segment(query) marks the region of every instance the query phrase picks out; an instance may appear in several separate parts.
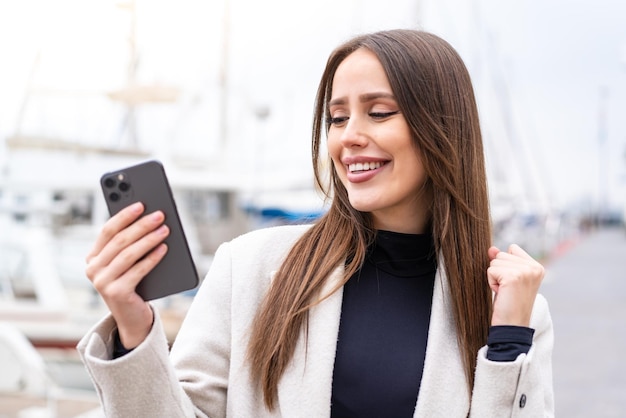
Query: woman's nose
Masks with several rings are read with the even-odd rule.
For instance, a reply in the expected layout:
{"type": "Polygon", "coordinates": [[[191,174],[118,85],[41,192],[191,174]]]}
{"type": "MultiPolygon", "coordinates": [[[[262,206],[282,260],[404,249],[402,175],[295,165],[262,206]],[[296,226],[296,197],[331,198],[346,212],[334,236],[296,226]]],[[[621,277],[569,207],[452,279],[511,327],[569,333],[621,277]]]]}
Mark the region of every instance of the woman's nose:
{"type": "Polygon", "coordinates": [[[363,122],[357,117],[351,117],[347,122],[343,131],[340,138],[342,145],[347,148],[352,147],[363,147],[368,144],[367,137],[366,133],[364,129],[363,122]]]}

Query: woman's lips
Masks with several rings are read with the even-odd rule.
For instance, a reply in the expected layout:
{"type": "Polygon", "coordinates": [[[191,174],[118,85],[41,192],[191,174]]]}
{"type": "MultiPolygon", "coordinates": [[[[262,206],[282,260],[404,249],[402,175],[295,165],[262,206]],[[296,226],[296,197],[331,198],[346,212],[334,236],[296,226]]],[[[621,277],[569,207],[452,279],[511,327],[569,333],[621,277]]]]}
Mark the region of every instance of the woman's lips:
{"type": "Polygon", "coordinates": [[[384,167],[388,163],[385,161],[372,161],[366,162],[351,163],[347,165],[347,178],[349,182],[354,183],[360,183],[365,182],[369,180],[378,174],[384,167]]]}

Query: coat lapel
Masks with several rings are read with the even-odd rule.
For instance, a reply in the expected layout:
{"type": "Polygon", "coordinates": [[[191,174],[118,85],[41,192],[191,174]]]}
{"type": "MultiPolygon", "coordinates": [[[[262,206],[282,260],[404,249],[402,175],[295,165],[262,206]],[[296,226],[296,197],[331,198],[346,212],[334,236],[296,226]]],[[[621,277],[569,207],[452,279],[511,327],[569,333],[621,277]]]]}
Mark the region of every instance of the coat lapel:
{"type": "MultiPolygon", "coordinates": [[[[308,337],[303,334],[299,340],[295,350],[293,359],[281,379],[278,386],[278,404],[282,416],[291,418],[330,417],[330,409],[333,371],[341,311],[343,288],[310,310],[308,337]]],[[[326,294],[339,283],[343,276],[344,271],[343,265],[335,270],[324,287],[322,294],[326,294]]]]}
{"type": "Polygon", "coordinates": [[[414,418],[451,417],[466,417],[469,410],[470,395],[467,387],[462,360],[460,354],[451,303],[449,296],[448,284],[443,265],[440,264],[436,274],[424,369],[414,418]]]}

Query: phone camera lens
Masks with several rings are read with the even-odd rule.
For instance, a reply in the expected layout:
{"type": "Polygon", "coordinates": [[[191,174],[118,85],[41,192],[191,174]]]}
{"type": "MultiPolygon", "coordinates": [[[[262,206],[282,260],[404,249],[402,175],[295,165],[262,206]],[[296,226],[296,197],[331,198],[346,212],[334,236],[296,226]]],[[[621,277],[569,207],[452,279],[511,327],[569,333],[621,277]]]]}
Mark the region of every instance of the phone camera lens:
{"type": "Polygon", "coordinates": [[[111,188],[115,186],[116,182],[115,181],[113,178],[106,178],[104,182],[104,184],[107,188],[111,188]]]}
{"type": "Polygon", "coordinates": [[[130,185],[128,183],[124,182],[120,182],[119,187],[120,190],[124,192],[128,191],[130,189],[130,185]]]}
{"type": "Polygon", "coordinates": [[[117,193],[114,192],[109,195],[110,200],[114,202],[118,201],[120,199],[120,195],[117,193]]]}

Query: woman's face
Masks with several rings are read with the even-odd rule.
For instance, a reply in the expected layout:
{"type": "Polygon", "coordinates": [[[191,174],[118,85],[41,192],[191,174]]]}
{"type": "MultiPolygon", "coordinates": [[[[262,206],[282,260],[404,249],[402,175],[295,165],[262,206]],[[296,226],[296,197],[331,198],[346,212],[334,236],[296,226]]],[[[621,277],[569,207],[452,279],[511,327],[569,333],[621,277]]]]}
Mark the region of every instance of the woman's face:
{"type": "Polygon", "coordinates": [[[412,141],[410,129],[398,106],[383,68],[376,55],[367,49],[361,48],[349,55],[337,68],[332,85],[332,96],[329,103],[330,125],[328,136],[328,149],[339,178],[347,190],[351,206],[360,211],[372,213],[375,228],[408,233],[420,233],[425,231],[430,197],[424,186],[427,178],[418,152],[412,141]]]}

